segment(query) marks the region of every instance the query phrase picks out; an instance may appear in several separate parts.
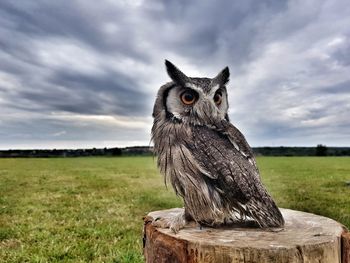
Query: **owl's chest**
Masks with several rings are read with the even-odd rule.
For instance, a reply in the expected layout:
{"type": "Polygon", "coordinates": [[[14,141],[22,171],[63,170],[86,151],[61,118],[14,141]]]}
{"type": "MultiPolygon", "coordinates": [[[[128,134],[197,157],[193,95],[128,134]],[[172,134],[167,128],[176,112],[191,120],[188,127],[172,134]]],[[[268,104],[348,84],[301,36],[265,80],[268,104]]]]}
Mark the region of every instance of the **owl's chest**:
{"type": "Polygon", "coordinates": [[[227,137],[221,133],[210,128],[205,126],[196,126],[181,124],[175,124],[172,123],[164,125],[161,134],[159,134],[157,142],[161,142],[159,146],[162,147],[171,147],[176,146],[180,144],[184,145],[195,152],[199,150],[202,152],[210,153],[213,146],[226,147],[230,147],[231,145],[227,137]]]}
{"type": "Polygon", "coordinates": [[[194,149],[195,153],[197,151],[205,152],[209,154],[210,154],[214,151],[213,150],[217,151],[220,149],[222,150],[232,148],[228,138],[227,137],[227,136],[215,130],[205,126],[196,126],[191,129],[191,133],[192,137],[191,138],[192,144],[191,144],[194,149]]]}
{"type": "Polygon", "coordinates": [[[154,138],[155,146],[157,147],[166,148],[174,146],[181,144],[186,143],[192,139],[193,135],[192,131],[190,127],[181,123],[179,123],[167,122],[160,126],[161,127],[156,127],[155,131],[156,131],[154,138]]]}

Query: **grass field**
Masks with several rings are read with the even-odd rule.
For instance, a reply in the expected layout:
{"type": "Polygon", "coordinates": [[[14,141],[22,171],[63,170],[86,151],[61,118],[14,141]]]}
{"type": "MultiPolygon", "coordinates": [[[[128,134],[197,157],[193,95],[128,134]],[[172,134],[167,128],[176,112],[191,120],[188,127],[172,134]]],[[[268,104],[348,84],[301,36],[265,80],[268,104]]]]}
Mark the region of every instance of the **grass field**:
{"type": "MultiPolygon", "coordinates": [[[[119,158],[77,158],[55,159],[0,159],[0,262],[143,262],[142,253],[142,218],[148,211],[181,206],[181,202],[171,191],[166,189],[151,157],[123,157],[119,158]]],[[[345,182],[350,181],[350,158],[259,157],[258,161],[263,180],[280,207],[290,208],[314,213],[330,217],[350,227],[350,188],[345,182]]]]}

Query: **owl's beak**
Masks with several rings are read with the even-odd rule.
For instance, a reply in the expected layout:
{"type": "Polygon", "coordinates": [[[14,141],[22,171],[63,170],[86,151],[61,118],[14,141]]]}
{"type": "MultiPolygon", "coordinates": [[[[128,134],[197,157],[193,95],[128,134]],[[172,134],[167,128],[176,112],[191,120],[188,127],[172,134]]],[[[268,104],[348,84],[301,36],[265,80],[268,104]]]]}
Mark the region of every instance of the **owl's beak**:
{"type": "Polygon", "coordinates": [[[210,124],[214,123],[219,115],[219,113],[218,109],[213,101],[213,100],[211,97],[207,96],[203,98],[202,99],[199,104],[198,102],[196,111],[199,116],[200,114],[201,119],[206,123],[210,123],[210,124]]]}

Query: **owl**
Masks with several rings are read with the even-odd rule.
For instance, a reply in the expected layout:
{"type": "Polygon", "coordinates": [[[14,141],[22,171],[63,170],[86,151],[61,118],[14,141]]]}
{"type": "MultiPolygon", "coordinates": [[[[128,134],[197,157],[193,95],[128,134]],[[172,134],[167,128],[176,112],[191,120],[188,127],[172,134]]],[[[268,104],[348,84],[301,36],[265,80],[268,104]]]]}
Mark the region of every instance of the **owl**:
{"type": "Polygon", "coordinates": [[[184,212],[176,215],[172,218],[160,218],[153,222],[156,227],[170,228],[175,233],[185,226],[188,221],[194,221],[202,226],[208,226],[212,227],[245,221],[253,222],[259,227],[266,228],[284,226],[284,220],[280,211],[262,183],[257,165],[252,150],[241,132],[229,121],[228,110],[227,84],[230,76],[229,67],[224,68],[215,78],[202,78],[188,77],[169,61],[165,60],[165,64],[167,72],[172,81],[162,86],[158,91],[153,110],[153,116],[152,139],[154,143],[154,151],[157,156],[157,163],[160,171],[164,176],[165,183],[170,182],[176,193],[184,200],[184,212]]]}

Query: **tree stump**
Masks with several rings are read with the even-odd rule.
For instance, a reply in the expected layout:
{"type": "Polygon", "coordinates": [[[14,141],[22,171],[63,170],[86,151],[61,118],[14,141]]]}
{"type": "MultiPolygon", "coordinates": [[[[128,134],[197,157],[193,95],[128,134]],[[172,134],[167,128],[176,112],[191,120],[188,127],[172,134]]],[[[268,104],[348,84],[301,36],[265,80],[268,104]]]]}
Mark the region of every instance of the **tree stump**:
{"type": "Polygon", "coordinates": [[[169,217],[181,212],[181,208],[151,212],[144,219],[144,255],[147,263],[166,263],[170,262],[189,263],[202,263],[206,262],[219,263],[243,263],[304,262],[331,263],[335,262],[350,263],[350,234],[340,223],[328,218],[308,213],[286,209],[280,209],[286,221],[284,228],[270,230],[255,228],[230,227],[212,228],[207,227],[201,228],[193,224],[186,227],[176,234],[168,229],[155,228],[151,223],[153,219],[160,217],[169,217]]]}

